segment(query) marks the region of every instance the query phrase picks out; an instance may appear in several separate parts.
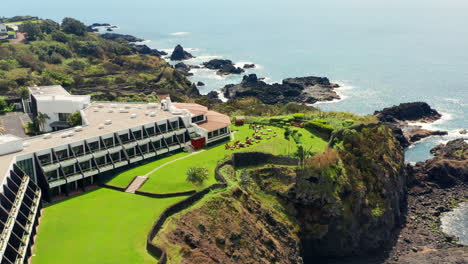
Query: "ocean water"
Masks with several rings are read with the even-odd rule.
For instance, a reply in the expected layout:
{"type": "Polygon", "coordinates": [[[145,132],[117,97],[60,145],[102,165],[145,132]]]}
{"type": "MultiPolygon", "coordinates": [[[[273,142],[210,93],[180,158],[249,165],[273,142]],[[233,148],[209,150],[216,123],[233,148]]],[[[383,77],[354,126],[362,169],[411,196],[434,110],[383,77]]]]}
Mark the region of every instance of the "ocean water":
{"type": "Polygon", "coordinates": [[[466,245],[468,245],[468,201],[460,204],[457,208],[450,212],[444,213],[441,219],[442,225],[442,230],[448,234],[457,236],[459,239],[459,243],[466,245]]]}
{"type": "MultiPolygon", "coordinates": [[[[59,21],[66,16],[75,17],[89,24],[95,22],[106,22],[119,26],[117,33],[127,33],[146,39],[146,45],[163,50],[170,50],[177,44],[181,44],[198,57],[185,63],[198,64],[213,58],[228,58],[241,65],[246,62],[254,63],[259,67],[249,71],[266,78],[266,82],[278,82],[284,78],[311,75],[324,76],[343,85],[338,91],[344,99],[337,102],[317,104],[322,110],[348,111],[359,114],[370,114],[379,109],[399,103],[413,101],[425,101],[444,114],[444,118],[431,127],[450,131],[449,136],[428,138],[407,151],[407,161],[412,162],[424,160],[430,157],[429,149],[435,145],[459,136],[457,130],[468,127],[468,2],[464,0],[414,0],[410,1],[358,0],[294,0],[286,1],[248,0],[228,1],[202,0],[197,1],[111,0],[92,1],[28,0],[2,0],[1,16],[34,15],[59,21]]],[[[221,77],[208,70],[195,70],[192,80],[205,82],[207,86],[199,88],[202,93],[220,89],[226,84],[239,82],[242,76],[221,77]]]]}

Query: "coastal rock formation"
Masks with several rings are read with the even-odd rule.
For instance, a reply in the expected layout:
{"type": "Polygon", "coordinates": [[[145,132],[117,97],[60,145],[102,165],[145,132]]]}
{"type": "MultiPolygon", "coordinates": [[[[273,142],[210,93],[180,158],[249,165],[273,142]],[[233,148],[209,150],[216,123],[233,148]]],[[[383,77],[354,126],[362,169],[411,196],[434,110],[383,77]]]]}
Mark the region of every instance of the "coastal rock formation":
{"type": "Polygon", "coordinates": [[[401,129],[405,138],[406,138],[407,143],[402,145],[406,147],[424,138],[431,136],[443,136],[449,133],[445,131],[434,131],[425,129],[418,125],[411,124],[410,122],[422,122],[426,123],[433,122],[441,118],[441,114],[424,102],[413,102],[409,103],[403,103],[397,106],[393,106],[379,111],[375,111],[374,114],[379,120],[397,129],[401,129]]]}
{"type": "Polygon", "coordinates": [[[422,127],[418,126],[409,126],[408,128],[404,130],[409,143],[412,144],[424,138],[431,136],[441,136],[448,135],[448,131],[444,131],[436,130],[436,131],[424,129],[422,127]]]}
{"type": "Polygon", "coordinates": [[[437,183],[443,186],[456,184],[458,182],[468,182],[468,143],[466,143],[464,139],[456,139],[448,142],[446,145],[442,144],[435,147],[430,151],[435,157],[424,162],[420,162],[415,165],[413,169],[415,179],[420,181],[423,180],[428,179],[437,183]]]}
{"type": "Polygon", "coordinates": [[[175,64],[174,67],[174,68],[186,76],[193,76],[193,73],[190,73],[191,68],[189,66],[182,62],[175,64]]]}
{"type": "MultiPolygon", "coordinates": [[[[205,86],[205,83],[204,83],[200,81],[198,81],[197,84],[197,86],[205,86]]],[[[217,94],[217,93],[216,92],[216,94],[217,94]]]]}
{"type": "Polygon", "coordinates": [[[430,105],[424,102],[412,102],[410,103],[403,103],[397,106],[393,106],[388,108],[384,108],[382,111],[377,111],[373,114],[378,117],[380,121],[385,122],[408,121],[432,122],[441,118],[441,114],[430,107],[430,105]]]}
{"type": "Polygon", "coordinates": [[[163,51],[160,51],[156,49],[152,49],[150,48],[146,45],[137,45],[132,43],[131,46],[133,51],[140,54],[144,54],[149,55],[156,56],[160,57],[161,56],[167,55],[167,53],[163,51]]]}
{"type": "Polygon", "coordinates": [[[243,68],[246,69],[251,69],[256,67],[255,64],[244,64],[243,68]]]}
{"type": "Polygon", "coordinates": [[[235,67],[235,66],[231,60],[218,59],[214,59],[207,62],[202,63],[206,68],[214,70],[218,70],[217,74],[221,75],[236,74],[240,74],[244,72],[244,70],[243,69],[239,67],[235,67]]]}
{"type": "Polygon", "coordinates": [[[383,125],[376,124],[349,129],[335,136],[329,150],[324,153],[317,154],[309,160],[304,168],[294,168],[290,166],[272,165],[249,168],[240,178],[238,186],[210,198],[200,206],[177,217],[170,223],[171,228],[159,234],[155,239],[166,251],[181,248],[182,263],[303,263],[312,263],[320,258],[361,255],[374,251],[380,251],[390,246],[396,235],[395,230],[401,223],[404,213],[404,207],[406,196],[406,173],[403,151],[399,143],[393,136],[391,129],[383,125]],[[341,146],[335,149],[334,144],[341,146]]]}
{"type": "Polygon", "coordinates": [[[282,84],[275,83],[273,84],[268,84],[256,77],[256,74],[251,74],[247,76],[244,76],[242,82],[236,85],[233,84],[227,85],[223,88],[224,96],[227,98],[254,97],[266,104],[286,103],[290,102],[307,103],[311,104],[320,101],[328,101],[340,98],[334,89],[340,87],[336,84],[330,83],[327,78],[317,77],[308,77],[290,78],[283,80],[282,84]]]}
{"type": "Polygon", "coordinates": [[[143,41],[143,39],[135,37],[131,35],[120,34],[116,33],[104,33],[106,34],[101,34],[101,37],[105,39],[111,40],[122,39],[128,42],[139,42],[143,41]]]}
{"type": "Polygon", "coordinates": [[[181,45],[177,45],[174,49],[170,57],[171,60],[175,61],[186,60],[191,58],[195,58],[191,54],[184,50],[182,46],[181,45]]]}

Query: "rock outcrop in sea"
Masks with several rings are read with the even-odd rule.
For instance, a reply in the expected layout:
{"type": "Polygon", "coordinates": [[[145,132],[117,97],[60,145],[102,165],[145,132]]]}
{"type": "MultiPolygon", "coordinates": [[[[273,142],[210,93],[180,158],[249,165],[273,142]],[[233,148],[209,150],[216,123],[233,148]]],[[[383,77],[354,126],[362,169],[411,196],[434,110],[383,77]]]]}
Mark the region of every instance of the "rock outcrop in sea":
{"type": "Polygon", "coordinates": [[[235,67],[235,66],[231,60],[223,59],[214,59],[207,62],[202,63],[206,68],[214,70],[217,70],[217,74],[221,75],[236,74],[240,74],[244,72],[244,70],[243,69],[239,67],[235,67]]]}
{"type": "Polygon", "coordinates": [[[139,42],[144,41],[143,39],[135,37],[135,36],[123,34],[113,33],[104,33],[106,34],[101,34],[101,37],[105,39],[112,40],[122,39],[128,42],[139,42]]]}
{"type": "Polygon", "coordinates": [[[415,122],[426,123],[430,123],[440,119],[442,115],[439,113],[428,104],[424,102],[412,102],[410,103],[403,103],[399,105],[386,108],[380,111],[375,111],[374,114],[381,122],[384,122],[391,126],[402,130],[404,138],[407,142],[404,146],[406,147],[424,138],[431,136],[443,136],[449,133],[446,131],[424,129],[421,125],[411,124],[415,122]]]}
{"type": "Polygon", "coordinates": [[[174,49],[170,57],[170,60],[175,61],[187,60],[188,59],[194,58],[194,56],[189,53],[183,49],[184,48],[180,45],[177,45],[174,49]]]}
{"type": "Polygon", "coordinates": [[[334,90],[339,87],[339,85],[332,83],[326,77],[308,77],[288,78],[283,80],[282,84],[275,83],[273,84],[268,84],[258,78],[256,74],[245,75],[240,84],[232,84],[226,85],[223,89],[224,97],[229,98],[254,97],[266,104],[286,103],[293,102],[312,104],[321,101],[329,101],[340,98],[334,90]]]}

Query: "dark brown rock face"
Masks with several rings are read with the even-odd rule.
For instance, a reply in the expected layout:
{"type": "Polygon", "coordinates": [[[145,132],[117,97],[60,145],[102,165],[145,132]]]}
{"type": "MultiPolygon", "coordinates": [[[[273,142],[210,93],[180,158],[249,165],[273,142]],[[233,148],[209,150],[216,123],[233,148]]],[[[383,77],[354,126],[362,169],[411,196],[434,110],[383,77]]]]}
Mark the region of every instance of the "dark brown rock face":
{"type": "Polygon", "coordinates": [[[170,59],[174,61],[186,60],[195,57],[189,53],[183,49],[183,48],[181,45],[177,45],[171,55],[170,59]]]}
{"type": "Polygon", "coordinates": [[[440,118],[441,116],[438,112],[430,107],[428,103],[422,102],[413,102],[409,103],[403,103],[397,106],[386,108],[381,111],[376,111],[374,114],[383,122],[408,121],[434,121],[440,118]]]}
{"type": "Polygon", "coordinates": [[[252,74],[245,76],[240,84],[233,84],[227,85],[223,88],[224,96],[228,98],[256,97],[265,104],[270,104],[294,102],[303,103],[315,103],[319,101],[328,101],[340,98],[334,90],[339,87],[337,84],[330,83],[327,78],[310,76],[310,77],[289,78],[284,80],[282,84],[275,83],[273,84],[268,84],[261,80],[255,75],[255,74],[252,74]]]}
{"type": "Polygon", "coordinates": [[[464,139],[458,139],[449,142],[445,145],[442,144],[435,147],[431,151],[435,156],[434,158],[426,161],[417,163],[413,168],[416,179],[422,180],[429,179],[441,185],[453,185],[460,181],[463,182],[468,182],[468,143],[466,143],[464,139]]]}

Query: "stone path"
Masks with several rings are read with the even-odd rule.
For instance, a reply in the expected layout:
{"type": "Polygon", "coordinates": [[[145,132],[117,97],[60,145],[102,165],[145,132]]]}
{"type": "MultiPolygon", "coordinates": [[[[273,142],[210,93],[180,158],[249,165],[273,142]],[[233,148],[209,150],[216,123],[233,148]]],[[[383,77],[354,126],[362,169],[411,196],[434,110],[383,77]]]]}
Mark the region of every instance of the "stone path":
{"type": "Polygon", "coordinates": [[[135,193],[135,191],[139,189],[148,178],[147,176],[136,176],[134,180],[133,180],[131,184],[125,191],[125,192],[130,193],[135,193]]]}

